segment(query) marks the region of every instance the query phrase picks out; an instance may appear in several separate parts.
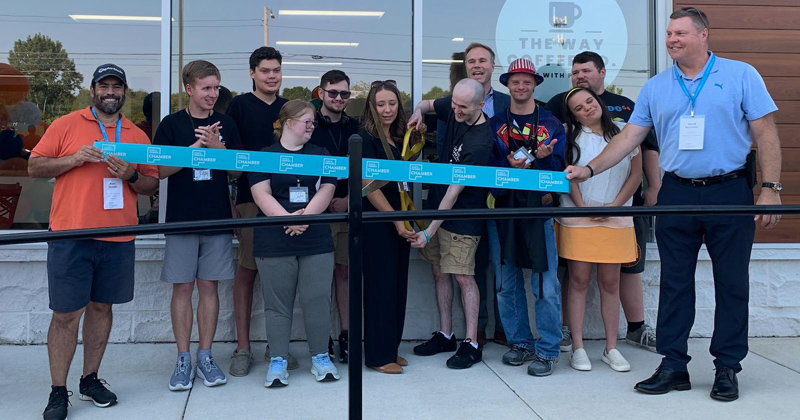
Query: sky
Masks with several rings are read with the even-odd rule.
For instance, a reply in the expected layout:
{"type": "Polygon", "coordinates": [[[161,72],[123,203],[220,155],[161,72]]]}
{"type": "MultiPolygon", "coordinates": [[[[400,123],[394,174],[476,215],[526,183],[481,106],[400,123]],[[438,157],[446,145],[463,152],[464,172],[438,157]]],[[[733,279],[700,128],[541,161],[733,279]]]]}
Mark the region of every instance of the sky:
{"type": "MultiPolygon", "coordinates": [[[[327,70],[334,68],[346,71],[354,82],[395,79],[402,90],[411,93],[412,1],[343,0],[335,3],[337,10],[363,10],[384,12],[382,17],[317,17],[284,15],[280,10],[295,9],[330,10],[332,2],[325,0],[239,0],[226,2],[223,9],[213,0],[183,0],[183,63],[202,58],[215,63],[222,71],[222,85],[239,92],[250,90],[247,59],[253,50],[264,44],[263,9],[267,5],[277,17],[269,20],[269,42],[283,53],[285,63],[283,87],[302,86],[312,88],[318,84],[318,77],[327,70]],[[274,45],[286,41],[356,42],[358,46],[298,46],[274,45]],[[326,64],[308,66],[309,62],[326,64]]],[[[160,16],[160,0],[117,2],[94,0],[67,2],[57,0],[8,1],[1,13],[0,62],[6,62],[14,41],[40,32],[62,43],[84,77],[84,85],[88,86],[93,68],[107,62],[114,62],[126,70],[131,88],[151,91],[160,89],[160,22],[127,22],[74,21],[69,14],[160,16]]],[[[603,36],[612,39],[620,26],[619,21],[605,22],[596,12],[590,13],[593,4],[605,3],[604,9],[621,9],[627,31],[627,44],[613,47],[611,52],[625,59],[616,65],[620,70],[613,84],[623,87],[625,95],[635,98],[649,71],[648,22],[647,2],[639,0],[583,0],[574,3],[537,0],[425,0],[423,8],[423,59],[449,59],[454,52],[461,51],[472,41],[488,44],[500,52],[498,33],[508,33],[513,42],[519,31],[547,32],[548,10],[586,9],[588,14],[575,19],[575,28],[590,21],[609,28],[603,36]],[[508,15],[513,5],[524,1],[524,12],[508,15]]],[[[423,93],[435,86],[449,88],[449,64],[425,63],[423,67],[423,93]]],[[[178,0],[173,0],[173,87],[178,87],[178,0]]],[[[495,81],[504,70],[508,57],[498,55],[495,81]]],[[[556,89],[568,81],[554,81],[549,88],[556,89]]],[[[498,90],[505,89],[496,81],[498,90]]]]}

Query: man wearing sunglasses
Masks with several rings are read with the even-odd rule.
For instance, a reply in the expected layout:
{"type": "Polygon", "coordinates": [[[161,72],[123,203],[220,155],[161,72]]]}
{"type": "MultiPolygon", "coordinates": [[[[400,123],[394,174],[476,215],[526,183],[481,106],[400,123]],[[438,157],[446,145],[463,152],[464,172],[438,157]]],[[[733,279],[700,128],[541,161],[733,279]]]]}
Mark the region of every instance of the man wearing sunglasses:
{"type": "MultiPolygon", "coordinates": [[[[781,149],[774,118],[777,108],[758,72],[750,64],[718,57],[708,50],[709,29],[707,15],[695,8],[682,8],[672,14],[667,28],[666,47],[675,64],[646,82],[641,91],[629,123],[609,144],[600,155],[584,166],[568,166],[568,179],[581,182],[613,166],[642,143],[650,129],[654,126],[661,151],[659,165],[665,172],[656,205],[702,206],[707,205],[752,205],[754,200],[747,156],[754,142],[758,149],[758,162],[763,183],[758,198],[758,205],[780,205],[781,149]]],[[[737,374],[748,351],[749,263],[757,220],[767,229],[774,227],[780,218],[776,215],[756,216],[721,215],[676,216],[664,215],[657,218],[656,235],[661,263],[657,351],[664,356],[659,367],[650,378],[636,384],[635,389],[645,394],[662,394],[670,391],[691,389],[687,366],[690,359],[687,342],[695,317],[695,273],[699,249],[705,242],[713,267],[716,303],[713,335],[710,348],[716,370],[710,397],[717,400],[732,401],[739,397],[737,374]]]]}
{"type": "MultiPolygon", "coordinates": [[[[477,341],[479,294],[475,278],[475,255],[480,241],[484,223],[480,220],[434,220],[428,228],[418,232],[412,246],[420,249],[420,254],[432,264],[440,323],[440,331],[434,333],[430,340],[414,348],[414,354],[428,356],[443,352],[456,350],[457,342],[452,330],[452,311],[453,289],[451,275],[455,277],[461,292],[466,322],[466,338],[458,347],[456,354],[447,360],[447,366],[456,369],[465,369],[482,360],[482,350],[477,341]]],[[[484,90],[482,85],[473,79],[463,79],[455,85],[452,95],[435,100],[425,100],[418,104],[408,123],[408,127],[421,126],[422,116],[433,110],[439,119],[447,122],[443,152],[439,157],[439,162],[460,165],[453,169],[453,177],[469,176],[470,170],[466,165],[487,166],[492,147],[493,139],[488,117],[482,110],[484,103],[484,90]]],[[[429,193],[429,198],[440,210],[485,208],[485,189],[456,184],[447,186],[433,185],[429,193]]]]}
{"type": "MultiPolygon", "coordinates": [[[[330,155],[344,157],[348,156],[348,139],[358,131],[358,120],[347,116],[344,111],[350,100],[350,78],[341,70],[330,70],[321,76],[320,89],[321,108],[316,114],[317,125],[311,136],[310,143],[327,149],[330,155]]],[[[347,364],[348,356],[348,293],[348,225],[344,223],[331,224],[335,250],[334,257],[335,263],[333,275],[336,302],[338,310],[341,331],[338,338],[340,352],[339,361],[347,364]]],[[[329,213],[345,213],[348,209],[348,194],[347,179],[338,179],[333,199],[328,208],[329,213]]]]}

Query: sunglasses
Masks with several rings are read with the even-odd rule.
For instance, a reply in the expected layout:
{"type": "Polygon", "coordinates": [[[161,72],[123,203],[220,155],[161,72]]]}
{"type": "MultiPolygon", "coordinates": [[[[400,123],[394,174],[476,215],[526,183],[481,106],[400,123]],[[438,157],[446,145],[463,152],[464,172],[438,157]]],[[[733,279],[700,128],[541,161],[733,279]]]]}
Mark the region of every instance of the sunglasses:
{"type": "Polygon", "coordinates": [[[397,82],[394,80],[386,80],[384,81],[375,81],[371,83],[371,88],[377,88],[386,85],[390,86],[395,87],[397,86],[397,82]]]}
{"type": "Polygon", "coordinates": [[[685,7],[680,10],[690,13],[694,14],[699,17],[703,23],[705,28],[707,29],[709,28],[709,24],[706,18],[702,12],[698,9],[693,7],[685,7]]]}
{"type": "Polygon", "coordinates": [[[343,100],[349,99],[351,95],[351,91],[328,90],[320,87],[320,91],[321,90],[327,93],[328,98],[333,99],[340,95],[343,100]]]}
{"type": "Polygon", "coordinates": [[[300,123],[304,123],[306,128],[307,129],[316,128],[318,124],[319,123],[315,120],[302,120],[296,119],[294,120],[300,123]]]}

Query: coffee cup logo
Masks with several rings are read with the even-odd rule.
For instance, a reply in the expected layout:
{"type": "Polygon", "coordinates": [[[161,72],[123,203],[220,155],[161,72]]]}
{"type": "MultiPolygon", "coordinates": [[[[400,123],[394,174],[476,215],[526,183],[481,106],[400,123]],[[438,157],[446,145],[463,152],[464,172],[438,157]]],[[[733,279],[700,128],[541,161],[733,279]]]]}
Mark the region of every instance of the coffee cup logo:
{"type": "MultiPolygon", "coordinates": [[[[574,56],[586,50],[598,53],[604,60],[606,67],[605,84],[613,84],[625,61],[628,45],[627,22],[616,0],[580,0],[572,2],[553,2],[542,0],[506,0],[498,16],[495,32],[498,64],[505,67],[518,58],[530,59],[545,80],[541,87],[569,82],[567,76],[574,56]]],[[[548,96],[542,99],[538,86],[535,93],[537,99],[548,100],[548,96]]]]}
{"type": "Polygon", "coordinates": [[[569,28],[573,26],[575,21],[582,16],[582,8],[574,2],[552,2],[549,4],[550,12],[550,22],[551,26],[558,28],[560,27],[569,28]]]}

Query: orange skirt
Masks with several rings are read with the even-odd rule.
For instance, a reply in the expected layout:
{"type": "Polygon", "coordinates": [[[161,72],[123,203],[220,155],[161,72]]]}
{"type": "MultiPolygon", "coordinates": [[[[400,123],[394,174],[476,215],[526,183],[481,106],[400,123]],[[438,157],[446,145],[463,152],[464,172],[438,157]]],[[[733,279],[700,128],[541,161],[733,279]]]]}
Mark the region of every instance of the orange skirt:
{"type": "Polygon", "coordinates": [[[577,261],[596,263],[629,263],[636,260],[638,253],[634,228],[583,227],[579,228],[564,226],[556,222],[555,229],[557,237],[558,251],[559,256],[566,259],[577,261]]]}

